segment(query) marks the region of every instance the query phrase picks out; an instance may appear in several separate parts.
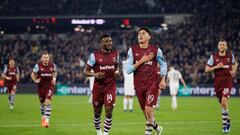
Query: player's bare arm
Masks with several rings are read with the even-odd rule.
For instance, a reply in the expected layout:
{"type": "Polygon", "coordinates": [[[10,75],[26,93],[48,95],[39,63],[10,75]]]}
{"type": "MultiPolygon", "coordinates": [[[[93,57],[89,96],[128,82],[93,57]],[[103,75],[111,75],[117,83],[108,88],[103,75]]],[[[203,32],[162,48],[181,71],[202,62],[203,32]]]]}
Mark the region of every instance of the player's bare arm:
{"type": "Polygon", "coordinates": [[[214,71],[216,69],[223,68],[223,66],[224,66],[222,62],[219,63],[215,66],[209,67],[211,66],[206,65],[205,70],[205,72],[208,72],[206,73],[214,71]]]}
{"type": "Polygon", "coordinates": [[[165,79],[166,81],[165,76],[162,76],[161,80],[159,84],[159,88],[162,90],[164,90],[166,88],[166,84],[165,79]]]}
{"type": "Polygon", "coordinates": [[[12,80],[12,77],[11,76],[7,76],[4,72],[2,75],[2,79],[3,78],[6,80],[12,80]]]}
{"type": "Polygon", "coordinates": [[[85,75],[88,77],[94,77],[98,79],[103,79],[104,77],[105,73],[101,72],[96,72],[98,73],[91,72],[91,67],[87,65],[85,69],[85,75]]]}
{"type": "Polygon", "coordinates": [[[187,86],[183,78],[180,79],[181,83],[184,85],[185,89],[187,86]]]}
{"type": "Polygon", "coordinates": [[[20,78],[20,74],[18,73],[17,72],[16,77],[17,82],[19,82],[20,78]]]}
{"type": "Polygon", "coordinates": [[[52,83],[54,85],[56,85],[57,72],[53,72],[52,75],[53,76],[52,83]]]}
{"type": "Polygon", "coordinates": [[[31,76],[32,80],[36,83],[38,84],[40,81],[40,77],[38,80],[36,75],[33,71],[31,74],[31,76]]]}
{"type": "Polygon", "coordinates": [[[119,68],[119,64],[116,64],[116,69],[114,73],[115,78],[120,76],[119,68]]]}
{"type": "Polygon", "coordinates": [[[236,76],[237,67],[238,65],[237,60],[232,66],[232,70],[230,72],[231,76],[234,77],[236,76]]]}

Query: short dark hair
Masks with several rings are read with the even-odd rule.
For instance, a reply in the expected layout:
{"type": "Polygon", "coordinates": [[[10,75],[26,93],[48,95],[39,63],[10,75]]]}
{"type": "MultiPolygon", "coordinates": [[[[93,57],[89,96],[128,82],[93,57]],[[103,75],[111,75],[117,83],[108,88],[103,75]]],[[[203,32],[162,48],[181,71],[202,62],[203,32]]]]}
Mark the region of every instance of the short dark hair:
{"type": "Polygon", "coordinates": [[[111,35],[109,34],[105,34],[103,35],[99,38],[99,42],[101,42],[102,39],[107,37],[111,37],[111,35]]]}
{"type": "Polygon", "coordinates": [[[220,42],[226,42],[226,40],[224,40],[223,38],[218,41],[220,42]]]}
{"type": "Polygon", "coordinates": [[[46,51],[42,51],[41,56],[48,54],[50,54],[46,51]]]}
{"type": "Polygon", "coordinates": [[[146,31],[150,36],[151,34],[151,33],[149,29],[150,28],[144,27],[142,27],[138,29],[138,33],[142,30],[146,31]]]}

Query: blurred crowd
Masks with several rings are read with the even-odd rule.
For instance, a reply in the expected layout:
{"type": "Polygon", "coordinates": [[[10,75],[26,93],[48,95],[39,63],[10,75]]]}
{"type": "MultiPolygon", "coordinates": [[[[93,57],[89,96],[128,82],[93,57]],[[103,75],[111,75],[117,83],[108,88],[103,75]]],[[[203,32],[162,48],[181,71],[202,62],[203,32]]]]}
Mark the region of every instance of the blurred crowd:
{"type": "Polygon", "coordinates": [[[137,0],[123,0],[119,1],[105,0],[52,0],[48,1],[32,0],[0,0],[0,16],[17,16],[40,15],[94,15],[127,14],[163,14],[168,13],[166,14],[173,13],[195,13],[199,11],[199,7],[201,7],[209,4],[209,3],[214,5],[219,3],[224,0],[213,1],[191,0],[184,1],[174,0],[167,1],[165,0],[145,0],[141,1],[137,0]]]}
{"type": "MultiPolygon", "coordinates": [[[[186,12],[190,11],[193,15],[180,24],[169,26],[167,30],[159,29],[153,29],[151,44],[159,46],[162,50],[166,60],[169,66],[173,66],[177,69],[181,71],[186,82],[191,85],[208,84],[212,83],[212,78],[213,74],[205,74],[204,69],[207,61],[212,52],[216,51],[218,41],[222,38],[226,40],[229,46],[229,51],[233,52],[235,56],[239,57],[240,43],[240,17],[239,19],[240,9],[233,5],[231,1],[221,0],[217,2],[219,4],[207,2],[204,4],[197,6],[187,5],[190,3],[184,3],[186,8],[181,11],[186,12]]],[[[83,70],[89,55],[94,50],[99,48],[98,39],[102,34],[109,33],[112,35],[115,49],[119,51],[121,60],[125,60],[127,55],[127,51],[130,46],[137,43],[137,34],[135,29],[127,30],[113,29],[115,30],[101,30],[93,29],[90,31],[60,34],[50,32],[42,34],[33,34],[26,32],[22,34],[4,35],[0,36],[0,50],[1,68],[6,62],[8,57],[13,56],[16,60],[21,72],[21,83],[31,82],[30,75],[33,67],[39,60],[41,50],[48,50],[51,54],[51,58],[58,68],[58,83],[69,83],[83,84],[86,78],[83,74],[83,70]]],[[[110,2],[106,1],[84,0],[80,2],[97,2],[101,4],[102,13],[105,13],[105,10],[110,9],[112,4],[102,4],[110,2]]],[[[60,0],[58,5],[54,5],[61,7],[79,1],[60,0]],[[68,3],[66,5],[60,3],[68,3]]],[[[240,82],[239,67],[237,74],[234,80],[235,84],[240,82]]],[[[168,2],[149,0],[144,1],[148,2],[152,1],[156,3],[161,2],[167,5],[172,3],[168,2]]],[[[171,12],[172,7],[169,9],[164,6],[161,7],[166,11],[171,12]]],[[[118,14],[123,9],[114,9],[114,13],[118,14]]],[[[59,13],[62,14],[73,14],[66,10],[59,13]]],[[[5,4],[10,6],[11,0],[5,0],[5,4]]],[[[123,82],[123,75],[118,80],[119,84],[123,82]]],[[[191,3],[201,3],[199,0],[192,0],[191,3]]],[[[138,2],[134,0],[122,1],[125,2],[138,2]]],[[[146,6],[146,3],[139,3],[138,1],[139,7],[142,4],[146,6]]],[[[29,4],[34,3],[36,4],[35,1],[29,1],[29,4]]],[[[129,3],[125,8],[132,7],[129,3]]],[[[96,6],[91,9],[97,10],[96,6]]],[[[155,8],[160,5],[155,4],[155,8]]],[[[5,9],[0,7],[0,11],[5,9]]],[[[72,4],[77,7],[78,4],[72,4]]],[[[95,11],[89,13],[95,14],[95,11]]],[[[173,9],[177,11],[177,7],[173,9]]],[[[20,0],[26,2],[27,0],[20,0]]],[[[236,1],[235,4],[240,3],[236,1]]],[[[76,9],[76,11],[82,11],[76,9]]],[[[138,12],[133,11],[132,13],[138,12]]]]}

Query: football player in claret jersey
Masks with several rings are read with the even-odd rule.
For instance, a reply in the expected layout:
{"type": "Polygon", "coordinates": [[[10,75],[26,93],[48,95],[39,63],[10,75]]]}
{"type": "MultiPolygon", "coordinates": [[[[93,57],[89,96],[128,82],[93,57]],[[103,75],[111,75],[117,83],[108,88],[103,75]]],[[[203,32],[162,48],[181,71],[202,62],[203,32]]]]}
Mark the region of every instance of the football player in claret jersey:
{"type": "Polygon", "coordinates": [[[149,39],[150,41],[151,35],[149,29],[143,27],[138,30],[138,40],[139,44],[131,46],[131,47],[128,51],[127,67],[127,71],[129,74],[133,72],[134,74],[134,85],[139,102],[142,110],[146,119],[146,124],[145,135],[151,135],[152,133],[152,129],[156,130],[157,135],[160,135],[163,129],[161,125],[160,127],[155,120],[154,111],[153,106],[156,105],[157,100],[159,91],[159,89],[165,89],[166,85],[165,81],[165,77],[167,73],[167,64],[163,56],[162,52],[159,48],[149,44],[149,39]],[[159,84],[159,76],[156,72],[160,69],[157,67],[157,63],[161,64],[160,65],[161,73],[161,80],[159,84]]]}
{"type": "Polygon", "coordinates": [[[169,71],[167,75],[167,83],[169,83],[170,93],[170,94],[172,97],[172,101],[171,106],[173,110],[177,109],[177,97],[179,86],[179,79],[183,85],[184,85],[185,90],[187,87],[187,86],[183,78],[182,77],[181,73],[172,66],[169,69],[169,71]]]}
{"type": "Polygon", "coordinates": [[[221,106],[222,118],[223,125],[222,130],[223,133],[227,133],[230,132],[231,123],[229,115],[228,99],[229,99],[232,87],[232,80],[236,73],[237,67],[237,63],[234,56],[231,52],[228,51],[228,46],[226,41],[222,39],[218,42],[218,52],[212,54],[208,60],[205,70],[205,72],[214,72],[214,86],[216,94],[216,95],[221,106]]]}
{"type": "Polygon", "coordinates": [[[8,63],[9,64],[5,66],[3,71],[2,76],[5,80],[5,84],[7,88],[7,91],[9,95],[8,100],[9,98],[9,102],[10,110],[13,110],[14,108],[14,102],[15,96],[17,89],[17,82],[19,82],[19,78],[20,74],[19,72],[19,68],[16,66],[15,61],[13,58],[10,58],[8,63]]]}
{"type": "Polygon", "coordinates": [[[93,99],[92,104],[93,102],[94,118],[94,124],[97,134],[98,135],[108,135],[111,128],[112,122],[112,114],[115,103],[116,91],[116,78],[119,74],[119,66],[118,68],[119,60],[119,55],[117,51],[112,50],[112,39],[110,35],[102,35],[99,40],[100,45],[101,49],[92,53],[89,58],[86,66],[85,71],[86,76],[91,77],[95,77],[93,89],[92,93],[93,95],[93,99]],[[105,112],[104,129],[102,134],[101,125],[101,115],[103,106],[103,104],[105,108],[105,112]],[[91,72],[91,69],[95,70],[93,71],[95,72],[91,72]]]}
{"type": "Polygon", "coordinates": [[[41,55],[41,61],[37,64],[34,67],[33,71],[31,75],[32,80],[36,83],[38,90],[38,94],[40,102],[40,110],[42,118],[41,125],[43,127],[49,127],[49,122],[51,114],[51,108],[52,110],[51,102],[54,91],[54,89],[56,82],[57,73],[55,64],[49,61],[49,53],[44,51],[41,55]]]}

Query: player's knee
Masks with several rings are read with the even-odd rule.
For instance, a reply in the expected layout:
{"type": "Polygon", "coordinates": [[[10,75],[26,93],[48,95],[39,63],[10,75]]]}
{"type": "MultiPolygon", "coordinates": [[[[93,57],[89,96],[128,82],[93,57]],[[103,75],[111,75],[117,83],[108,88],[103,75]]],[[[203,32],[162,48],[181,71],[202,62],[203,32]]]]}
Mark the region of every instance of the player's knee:
{"type": "Polygon", "coordinates": [[[108,119],[112,118],[113,107],[106,107],[106,115],[105,113],[106,118],[110,118],[108,119]]]}
{"type": "Polygon", "coordinates": [[[46,99],[44,103],[46,105],[50,105],[51,104],[51,100],[47,99],[46,99]]]}
{"type": "Polygon", "coordinates": [[[221,106],[225,109],[229,108],[228,107],[228,99],[224,97],[223,97],[221,101],[221,106]]]}
{"type": "Polygon", "coordinates": [[[94,115],[95,118],[98,118],[102,115],[98,112],[95,112],[94,115]]]}
{"type": "Polygon", "coordinates": [[[151,107],[146,106],[145,109],[145,113],[147,117],[151,117],[153,112],[153,108],[151,107]]]}
{"type": "Polygon", "coordinates": [[[106,118],[111,119],[112,117],[112,112],[107,112],[105,115],[106,118]]]}

